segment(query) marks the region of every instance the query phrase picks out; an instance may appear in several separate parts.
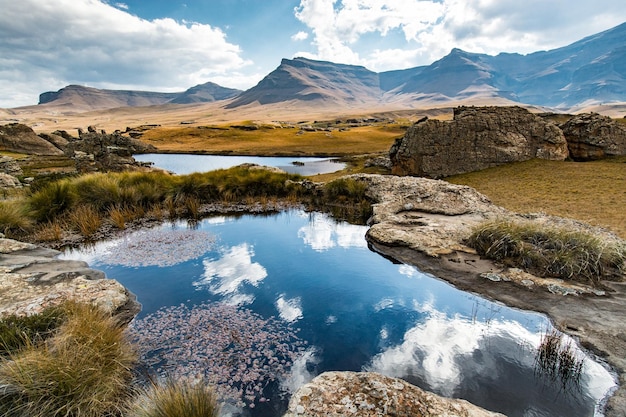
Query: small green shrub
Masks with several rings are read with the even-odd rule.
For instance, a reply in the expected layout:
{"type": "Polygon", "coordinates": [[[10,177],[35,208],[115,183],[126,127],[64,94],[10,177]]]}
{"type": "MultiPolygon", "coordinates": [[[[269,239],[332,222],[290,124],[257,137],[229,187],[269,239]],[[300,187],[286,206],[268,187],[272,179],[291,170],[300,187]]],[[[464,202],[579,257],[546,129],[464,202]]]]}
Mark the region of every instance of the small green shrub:
{"type": "Polygon", "coordinates": [[[483,223],[475,229],[467,241],[467,244],[477,250],[480,255],[502,262],[511,266],[520,267],[543,276],[594,283],[623,271],[626,258],[626,247],[617,240],[606,240],[587,232],[546,226],[529,222],[517,222],[502,220],[483,223]]]}
{"type": "Polygon", "coordinates": [[[203,383],[192,384],[191,382],[183,381],[168,381],[163,385],[154,385],[140,396],[131,408],[128,417],[217,417],[220,409],[215,392],[212,388],[203,383]]]}
{"type": "Polygon", "coordinates": [[[30,345],[0,362],[0,411],[0,415],[39,417],[59,416],[76,417],[97,417],[120,414],[128,400],[130,391],[128,387],[132,377],[132,369],[136,361],[136,354],[127,340],[123,329],[114,318],[95,307],[68,303],[65,307],[67,319],[58,327],[58,331],[44,343],[30,345]]]}

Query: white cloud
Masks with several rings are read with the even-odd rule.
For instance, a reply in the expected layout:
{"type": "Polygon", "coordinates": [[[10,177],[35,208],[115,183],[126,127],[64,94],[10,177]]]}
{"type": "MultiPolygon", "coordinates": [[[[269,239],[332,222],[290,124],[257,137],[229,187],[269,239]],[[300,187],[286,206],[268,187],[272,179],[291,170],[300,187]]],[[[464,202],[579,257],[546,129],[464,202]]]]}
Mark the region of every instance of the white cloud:
{"type": "Polygon", "coordinates": [[[4,96],[0,106],[16,103],[33,105],[39,93],[62,87],[70,83],[84,84],[96,87],[132,86],[136,89],[147,89],[163,91],[182,90],[238,70],[249,63],[242,58],[239,46],[228,42],[224,32],[208,25],[195,23],[180,23],[168,18],[149,21],[97,0],[28,0],[16,1],[0,0],[2,11],[0,16],[0,87],[4,96]],[[27,103],[23,103],[27,96],[34,93],[27,103]]]}
{"type": "Polygon", "coordinates": [[[495,54],[502,52],[527,53],[564,46],[587,36],[620,24],[626,20],[626,13],[621,0],[608,0],[597,3],[584,2],[531,0],[523,2],[516,0],[302,0],[295,10],[295,16],[313,32],[312,44],[315,50],[301,52],[296,55],[338,62],[363,65],[377,71],[396,69],[429,64],[447,54],[451,49],[456,47],[472,52],[495,54]]]}
{"type": "Polygon", "coordinates": [[[308,39],[309,34],[308,33],[303,31],[299,31],[299,32],[295,34],[290,38],[294,41],[302,41],[308,39]]]}

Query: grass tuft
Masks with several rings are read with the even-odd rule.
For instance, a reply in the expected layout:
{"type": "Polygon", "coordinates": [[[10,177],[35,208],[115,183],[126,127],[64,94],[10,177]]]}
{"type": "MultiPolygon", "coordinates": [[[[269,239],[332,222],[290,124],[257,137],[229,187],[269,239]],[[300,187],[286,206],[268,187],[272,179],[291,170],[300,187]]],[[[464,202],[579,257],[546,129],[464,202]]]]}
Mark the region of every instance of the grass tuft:
{"type": "Polygon", "coordinates": [[[80,205],[71,212],[69,217],[72,225],[77,228],[81,235],[88,238],[94,235],[102,225],[103,221],[98,211],[90,205],[80,205]]]}
{"type": "Polygon", "coordinates": [[[211,387],[201,382],[193,384],[187,381],[168,381],[162,385],[154,385],[140,396],[131,408],[128,417],[217,417],[220,409],[215,392],[211,387]]]}
{"type": "Polygon", "coordinates": [[[22,316],[10,315],[5,317],[0,320],[0,357],[7,357],[15,354],[24,348],[30,345],[37,344],[51,336],[64,320],[66,315],[64,309],[59,307],[52,307],[44,310],[40,313],[29,316],[22,316]]]}
{"type": "Polygon", "coordinates": [[[624,271],[626,259],[626,247],[617,241],[604,240],[587,232],[553,227],[549,228],[543,225],[530,222],[516,222],[504,220],[495,220],[483,224],[475,228],[466,243],[475,249],[480,255],[515,267],[519,267],[542,276],[573,280],[595,284],[602,280],[624,271]]]}
{"type": "Polygon", "coordinates": [[[34,220],[29,216],[28,211],[22,201],[18,200],[12,200],[10,201],[4,201],[0,202],[0,231],[6,235],[10,235],[13,233],[17,233],[30,231],[34,225],[34,220]]]}
{"type": "Polygon", "coordinates": [[[0,414],[9,416],[46,417],[53,416],[82,417],[96,417],[119,414],[128,400],[129,391],[128,385],[132,377],[132,368],[136,361],[136,354],[126,339],[124,330],[114,318],[93,306],[68,303],[64,307],[67,318],[58,328],[57,332],[44,343],[30,344],[23,349],[0,362],[0,414]]]}

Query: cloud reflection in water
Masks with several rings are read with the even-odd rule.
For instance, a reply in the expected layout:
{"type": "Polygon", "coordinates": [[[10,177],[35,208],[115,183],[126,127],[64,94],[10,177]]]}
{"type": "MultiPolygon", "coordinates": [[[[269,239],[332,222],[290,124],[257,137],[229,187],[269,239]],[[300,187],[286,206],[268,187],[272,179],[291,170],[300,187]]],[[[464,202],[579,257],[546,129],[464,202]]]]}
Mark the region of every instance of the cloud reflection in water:
{"type": "Polygon", "coordinates": [[[261,281],[267,277],[267,270],[260,264],[251,260],[254,256],[254,251],[252,247],[246,243],[244,243],[224,250],[220,259],[206,259],[203,261],[204,271],[202,278],[198,281],[194,282],[194,285],[199,288],[207,287],[211,293],[225,296],[225,302],[232,305],[239,305],[251,303],[254,299],[253,295],[245,293],[245,286],[248,285],[258,286],[261,281]]]}
{"type": "Polygon", "coordinates": [[[303,239],[304,243],[315,250],[320,252],[328,250],[337,246],[345,248],[358,247],[367,248],[367,241],[363,238],[368,227],[348,224],[344,222],[340,223],[320,213],[311,213],[310,220],[306,226],[301,227],[298,231],[298,237],[303,239]]]}

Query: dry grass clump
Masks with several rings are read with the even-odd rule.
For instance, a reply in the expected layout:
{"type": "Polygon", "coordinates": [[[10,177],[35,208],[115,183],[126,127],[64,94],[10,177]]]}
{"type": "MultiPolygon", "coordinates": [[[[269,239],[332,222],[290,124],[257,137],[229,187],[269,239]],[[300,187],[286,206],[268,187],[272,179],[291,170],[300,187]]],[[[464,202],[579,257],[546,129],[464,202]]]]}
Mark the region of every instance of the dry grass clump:
{"type": "Polygon", "coordinates": [[[33,227],[35,223],[33,219],[29,215],[27,209],[21,200],[0,201],[0,231],[6,235],[10,235],[14,233],[18,233],[30,231],[33,227]]]}
{"type": "Polygon", "coordinates": [[[126,338],[124,330],[114,318],[93,306],[68,303],[64,307],[67,317],[54,334],[43,343],[33,342],[0,362],[0,414],[10,416],[48,417],[53,416],[82,417],[96,417],[119,414],[129,397],[128,385],[132,377],[132,368],[136,361],[136,354],[126,338]]]}
{"type": "Polygon", "coordinates": [[[61,325],[65,318],[66,314],[64,308],[54,307],[44,309],[41,313],[28,316],[22,316],[10,315],[0,319],[0,357],[6,357],[16,353],[27,346],[38,343],[51,336],[56,329],[61,325]]]}
{"type": "Polygon", "coordinates": [[[542,276],[573,280],[597,284],[600,280],[609,278],[613,275],[623,273],[626,267],[626,246],[616,240],[606,240],[585,231],[551,227],[531,222],[516,222],[508,220],[495,220],[483,224],[475,228],[466,243],[478,251],[480,255],[502,262],[511,266],[519,267],[542,276]]]}
{"type": "Polygon", "coordinates": [[[90,205],[78,205],[69,215],[71,225],[78,229],[81,235],[85,237],[91,237],[99,230],[103,223],[102,219],[99,212],[95,208],[90,205]]]}
{"type": "Polygon", "coordinates": [[[215,391],[209,386],[202,382],[194,383],[186,381],[168,381],[162,385],[153,385],[138,398],[131,408],[127,417],[217,417],[220,409],[215,391]]]}

